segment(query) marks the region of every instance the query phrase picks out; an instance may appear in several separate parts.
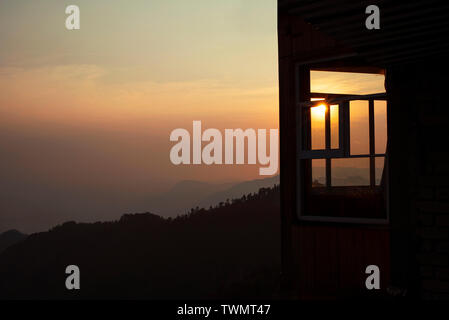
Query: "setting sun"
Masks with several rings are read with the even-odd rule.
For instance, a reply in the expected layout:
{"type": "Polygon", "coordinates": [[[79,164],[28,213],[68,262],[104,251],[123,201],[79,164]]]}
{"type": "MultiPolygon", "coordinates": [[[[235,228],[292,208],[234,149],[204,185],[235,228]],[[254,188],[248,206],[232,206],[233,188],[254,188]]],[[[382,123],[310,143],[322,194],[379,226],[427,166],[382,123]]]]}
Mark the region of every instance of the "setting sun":
{"type": "Polygon", "coordinates": [[[312,119],[317,120],[324,120],[327,109],[327,105],[323,104],[321,104],[317,106],[311,108],[311,113],[312,119]]]}

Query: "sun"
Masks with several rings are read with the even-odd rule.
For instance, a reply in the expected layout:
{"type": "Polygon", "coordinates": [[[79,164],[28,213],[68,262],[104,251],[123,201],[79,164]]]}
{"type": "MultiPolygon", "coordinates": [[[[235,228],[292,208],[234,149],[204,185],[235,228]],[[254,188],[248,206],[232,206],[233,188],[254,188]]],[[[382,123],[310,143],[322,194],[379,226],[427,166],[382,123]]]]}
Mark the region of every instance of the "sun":
{"type": "Polygon", "coordinates": [[[324,120],[325,118],[326,113],[327,109],[327,105],[325,104],[318,104],[320,105],[311,108],[311,115],[312,119],[317,120],[324,120]]]}

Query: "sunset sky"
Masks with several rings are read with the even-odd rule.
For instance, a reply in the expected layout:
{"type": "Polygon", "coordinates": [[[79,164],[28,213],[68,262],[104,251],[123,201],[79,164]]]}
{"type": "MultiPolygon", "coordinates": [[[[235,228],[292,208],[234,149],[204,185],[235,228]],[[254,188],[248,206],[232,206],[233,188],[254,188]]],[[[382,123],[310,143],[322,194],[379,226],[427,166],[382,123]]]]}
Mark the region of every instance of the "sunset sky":
{"type": "MultiPolygon", "coordinates": [[[[68,2],[53,0],[28,1],[22,0],[1,0],[0,5],[0,166],[0,232],[12,227],[20,227],[23,219],[40,226],[41,220],[64,221],[59,215],[64,211],[64,218],[76,218],[80,210],[85,213],[81,220],[92,211],[104,212],[114,206],[116,215],[127,210],[126,201],[165,190],[184,179],[217,182],[241,181],[259,178],[259,165],[205,166],[175,166],[170,162],[169,153],[173,143],[169,141],[170,132],[177,127],[192,130],[192,120],[201,120],[204,128],[266,128],[278,128],[278,102],[276,0],[130,0],[75,0],[68,2]],[[65,6],[77,4],[81,12],[81,29],[69,31],[65,27],[65,6]],[[95,199],[83,205],[86,198],[95,199]]],[[[343,88],[348,87],[342,79],[332,80],[343,88]]],[[[373,84],[368,81],[359,85],[372,88],[373,84]]],[[[97,218],[109,217],[102,213],[97,218]]]]}
{"type": "MultiPolygon", "coordinates": [[[[61,210],[72,211],[73,204],[95,195],[96,204],[122,197],[131,198],[161,191],[184,179],[207,181],[238,181],[259,178],[258,166],[174,166],[169,160],[169,152],[173,143],[169,141],[170,132],[177,127],[192,130],[192,120],[201,120],[204,128],[278,128],[276,8],[276,0],[154,0],[116,1],[2,0],[0,4],[0,143],[0,174],[3,199],[0,203],[0,230],[14,226],[16,217],[24,212],[37,220],[43,216],[59,215],[61,210]],[[78,4],[81,14],[81,30],[68,31],[65,27],[65,7],[70,4],[78,4]]],[[[116,210],[127,210],[125,204],[116,210]]],[[[81,209],[89,210],[90,204],[81,209]]]]}

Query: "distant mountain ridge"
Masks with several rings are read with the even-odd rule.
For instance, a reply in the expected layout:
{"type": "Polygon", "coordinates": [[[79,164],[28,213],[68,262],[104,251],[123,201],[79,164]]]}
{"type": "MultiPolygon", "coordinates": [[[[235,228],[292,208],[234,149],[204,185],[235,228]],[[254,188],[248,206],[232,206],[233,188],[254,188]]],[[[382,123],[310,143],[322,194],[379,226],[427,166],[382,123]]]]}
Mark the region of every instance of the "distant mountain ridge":
{"type": "Polygon", "coordinates": [[[198,206],[208,208],[206,207],[212,206],[224,201],[239,198],[243,195],[253,193],[257,191],[262,188],[270,188],[275,185],[279,185],[279,175],[263,179],[259,179],[238,183],[225,190],[213,193],[207,196],[198,202],[198,206]]]}
{"type": "MultiPolygon", "coordinates": [[[[229,198],[239,198],[245,194],[257,192],[260,187],[272,187],[271,177],[246,182],[242,181],[235,181],[218,183],[192,180],[181,180],[168,189],[163,185],[160,190],[147,190],[138,188],[137,193],[127,189],[110,191],[101,190],[102,188],[77,189],[75,193],[69,193],[65,190],[41,188],[39,192],[31,194],[4,194],[11,202],[6,206],[6,202],[0,203],[0,233],[12,229],[17,229],[29,234],[47,230],[53,226],[68,221],[89,222],[115,220],[125,213],[140,212],[154,212],[164,217],[174,217],[187,213],[190,208],[199,206],[207,208],[229,198]],[[19,208],[17,212],[6,210],[10,205],[19,208]],[[238,190],[240,184],[246,186],[239,192],[234,192],[229,189],[238,190]]],[[[2,185],[3,190],[8,190],[7,185],[2,185]]]]}
{"type": "Polygon", "coordinates": [[[27,235],[13,229],[2,233],[0,235],[0,253],[4,251],[7,248],[17,243],[22,241],[27,238],[27,235]]]}
{"type": "Polygon", "coordinates": [[[134,211],[148,210],[152,212],[157,212],[163,216],[169,217],[173,217],[184,214],[191,208],[206,208],[235,198],[239,198],[246,194],[253,193],[257,193],[260,188],[269,188],[279,183],[279,175],[273,177],[233,183],[213,183],[191,180],[187,180],[181,181],[176,184],[172,188],[160,195],[144,199],[139,207],[134,208],[134,211]]]}

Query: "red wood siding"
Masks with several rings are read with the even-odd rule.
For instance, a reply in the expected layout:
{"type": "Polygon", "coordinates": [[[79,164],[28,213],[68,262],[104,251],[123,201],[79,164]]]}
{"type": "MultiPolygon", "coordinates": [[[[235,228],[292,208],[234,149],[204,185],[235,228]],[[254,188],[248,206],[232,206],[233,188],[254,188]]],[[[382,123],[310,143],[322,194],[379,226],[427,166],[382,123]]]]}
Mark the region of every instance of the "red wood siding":
{"type": "Polygon", "coordinates": [[[389,285],[390,265],[389,230],[366,226],[345,226],[341,224],[329,225],[315,223],[311,224],[300,224],[297,218],[297,171],[296,134],[297,130],[296,111],[296,85],[295,64],[349,53],[351,52],[297,17],[280,12],[278,22],[279,62],[280,142],[281,184],[282,254],[282,290],[288,297],[308,299],[317,298],[334,298],[364,294],[369,291],[365,288],[365,267],[373,263],[381,268],[381,289],[385,289],[389,285]]]}
{"type": "MultiPolygon", "coordinates": [[[[352,227],[311,225],[303,225],[299,226],[292,226],[292,248],[295,253],[294,257],[295,283],[297,297],[304,299],[330,299],[356,296],[360,297],[371,293],[366,289],[365,284],[366,277],[365,270],[368,265],[376,265],[380,268],[381,280],[381,291],[384,292],[390,281],[390,270],[389,231],[385,229],[370,228],[366,226],[352,227]]],[[[375,294],[379,294],[378,290],[375,294]]]]}

